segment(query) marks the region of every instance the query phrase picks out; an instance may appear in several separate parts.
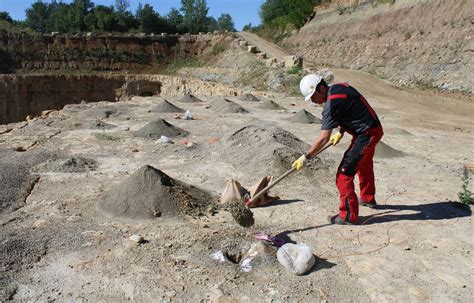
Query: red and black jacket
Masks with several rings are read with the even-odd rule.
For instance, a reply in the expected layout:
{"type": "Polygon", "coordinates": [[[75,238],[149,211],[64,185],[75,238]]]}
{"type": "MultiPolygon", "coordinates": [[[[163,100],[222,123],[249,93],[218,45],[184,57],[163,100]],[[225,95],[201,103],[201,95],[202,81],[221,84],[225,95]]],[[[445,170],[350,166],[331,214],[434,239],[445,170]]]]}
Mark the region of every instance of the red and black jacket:
{"type": "Polygon", "coordinates": [[[371,128],[379,127],[381,124],[375,112],[362,95],[355,89],[351,86],[345,83],[340,83],[330,86],[329,89],[327,99],[325,103],[322,115],[322,121],[321,130],[327,130],[332,129],[340,126],[346,131],[354,135],[362,134],[371,128]]]}

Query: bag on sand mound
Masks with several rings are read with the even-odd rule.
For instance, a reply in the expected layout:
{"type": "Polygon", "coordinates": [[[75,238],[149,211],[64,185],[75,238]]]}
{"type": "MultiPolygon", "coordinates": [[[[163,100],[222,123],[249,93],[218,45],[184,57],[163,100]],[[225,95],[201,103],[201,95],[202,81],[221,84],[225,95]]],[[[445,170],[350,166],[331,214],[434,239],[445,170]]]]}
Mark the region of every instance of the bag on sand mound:
{"type": "Polygon", "coordinates": [[[220,204],[225,204],[235,200],[242,200],[247,194],[248,196],[248,192],[244,187],[243,188],[239,182],[231,178],[228,181],[226,186],[219,200],[220,204]]]}
{"type": "MultiPolygon", "coordinates": [[[[279,200],[279,196],[273,197],[269,196],[268,192],[264,194],[259,198],[251,203],[246,203],[246,207],[253,208],[268,205],[277,200],[279,200]]],[[[265,176],[249,189],[249,193],[251,198],[252,198],[268,185],[270,183],[273,181],[273,176],[265,176]]]]}
{"type": "Polygon", "coordinates": [[[302,243],[298,244],[287,243],[280,247],[277,253],[277,258],[280,264],[284,266],[287,270],[297,275],[302,275],[308,271],[313,267],[315,263],[315,259],[312,252],[311,248],[306,245],[302,243]]]}
{"type": "MultiPolygon", "coordinates": [[[[261,179],[254,185],[248,190],[243,187],[239,182],[233,179],[229,179],[219,201],[221,204],[225,204],[235,200],[240,200],[244,203],[246,202],[246,198],[249,200],[260,191],[266,187],[274,178],[271,176],[266,176],[261,179]]],[[[274,201],[279,199],[279,197],[272,197],[265,193],[262,197],[251,203],[246,204],[247,207],[252,208],[268,205],[274,201]]]]}

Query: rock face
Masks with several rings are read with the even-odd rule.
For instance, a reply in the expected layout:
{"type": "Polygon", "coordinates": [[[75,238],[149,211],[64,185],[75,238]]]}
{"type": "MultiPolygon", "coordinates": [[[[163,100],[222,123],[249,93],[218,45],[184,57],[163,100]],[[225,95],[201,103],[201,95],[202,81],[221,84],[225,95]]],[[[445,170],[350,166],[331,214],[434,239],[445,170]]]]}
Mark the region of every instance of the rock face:
{"type": "Polygon", "coordinates": [[[454,0],[438,1],[414,0],[394,1],[393,5],[377,3],[370,1],[361,2],[354,10],[349,2],[331,1],[332,8],[324,12],[324,7],[318,7],[316,16],[296,33],[285,40],[283,44],[302,57],[311,66],[331,66],[366,71],[383,77],[402,85],[414,86],[416,85],[434,87],[449,91],[458,91],[474,93],[474,78],[472,74],[474,67],[473,45],[474,28],[472,24],[472,13],[474,9],[474,1],[462,1],[454,0]]]}
{"type": "Polygon", "coordinates": [[[297,67],[302,67],[303,60],[301,59],[303,58],[296,56],[292,55],[290,56],[286,56],[284,59],[284,65],[286,68],[297,67]]]}
{"type": "Polygon", "coordinates": [[[139,36],[88,36],[52,35],[34,36],[23,33],[13,33],[0,30],[0,58],[2,62],[0,69],[5,70],[20,70],[24,71],[43,70],[57,70],[66,69],[104,71],[116,71],[125,70],[140,73],[145,69],[156,68],[177,60],[199,56],[212,51],[213,46],[224,41],[225,36],[218,34],[195,35],[139,36]],[[7,59],[12,62],[10,66],[2,67],[7,59]]]}
{"type": "Polygon", "coordinates": [[[108,101],[115,101],[121,99],[127,99],[134,95],[141,95],[158,94],[162,96],[180,96],[192,92],[199,95],[220,96],[236,96],[243,93],[217,83],[188,79],[183,79],[178,77],[161,75],[87,75],[71,76],[49,75],[0,75],[0,124],[4,124],[22,121],[29,115],[35,116],[40,115],[43,110],[60,109],[69,104],[79,103],[83,100],[87,102],[108,101]]]}

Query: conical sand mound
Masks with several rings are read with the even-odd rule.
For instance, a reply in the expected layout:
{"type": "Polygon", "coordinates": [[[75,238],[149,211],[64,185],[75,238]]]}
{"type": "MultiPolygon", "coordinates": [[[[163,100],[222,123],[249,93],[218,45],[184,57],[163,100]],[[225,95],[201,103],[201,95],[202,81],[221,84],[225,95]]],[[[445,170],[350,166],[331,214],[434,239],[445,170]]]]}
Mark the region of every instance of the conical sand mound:
{"type": "Polygon", "coordinates": [[[286,109],[275,102],[271,100],[266,100],[262,102],[262,104],[258,107],[262,109],[277,110],[281,110],[286,109]]]}
{"type": "Polygon", "coordinates": [[[201,102],[203,101],[191,94],[185,94],[179,101],[179,102],[188,103],[194,103],[201,102]]]}
{"type": "Polygon", "coordinates": [[[108,216],[133,219],[148,219],[163,216],[172,216],[188,214],[193,215],[198,214],[206,209],[210,204],[215,202],[215,197],[209,192],[174,179],[170,177],[163,172],[151,166],[145,165],[123,182],[104,194],[97,203],[97,209],[108,216]]]}
{"type": "Polygon", "coordinates": [[[165,136],[171,138],[179,136],[185,136],[189,133],[173,125],[162,119],[157,120],[149,123],[137,131],[133,132],[134,136],[147,138],[150,139],[158,139],[162,136],[165,136]]]}
{"type": "Polygon", "coordinates": [[[248,93],[241,95],[239,98],[239,100],[245,101],[249,101],[256,102],[261,100],[253,95],[253,94],[248,93]]]}
{"type": "MultiPolygon", "coordinates": [[[[308,150],[309,145],[301,140],[291,133],[278,127],[268,129],[256,126],[250,125],[228,134],[225,139],[221,141],[222,153],[228,162],[259,175],[279,174],[291,168],[291,163],[308,150]]],[[[313,174],[318,174],[325,169],[320,160],[315,159],[310,162],[315,168],[323,168],[320,172],[308,168],[307,172],[313,174]]]]}
{"type": "Polygon", "coordinates": [[[375,154],[376,159],[377,158],[395,158],[404,157],[405,153],[396,149],[393,148],[381,141],[377,144],[375,154]]]}
{"type": "Polygon", "coordinates": [[[228,114],[237,113],[244,114],[249,112],[244,108],[238,104],[234,102],[227,99],[223,99],[225,100],[214,102],[212,105],[212,109],[217,112],[223,114],[228,114]]]}
{"type": "Polygon", "coordinates": [[[162,100],[155,106],[150,110],[151,112],[162,113],[182,113],[186,111],[176,106],[167,100],[162,100]]]}
{"type": "Polygon", "coordinates": [[[321,124],[321,119],[320,119],[303,109],[288,119],[290,121],[295,123],[314,124],[321,124]]]}

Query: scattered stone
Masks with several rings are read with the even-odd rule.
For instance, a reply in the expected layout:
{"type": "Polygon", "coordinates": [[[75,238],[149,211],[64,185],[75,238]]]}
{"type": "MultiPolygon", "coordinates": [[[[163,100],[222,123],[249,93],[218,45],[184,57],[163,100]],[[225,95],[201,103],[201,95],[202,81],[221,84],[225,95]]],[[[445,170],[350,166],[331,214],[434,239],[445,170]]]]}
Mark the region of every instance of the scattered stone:
{"type": "Polygon", "coordinates": [[[140,244],[144,243],[144,238],[141,236],[135,234],[131,236],[128,238],[132,241],[138,243],[136,244],[140,244]]]}
{"type": "Polygon", "coordinates": [[[116,127],[116,126],[102,121],[98,119],[93,119],[95,120],[91,120],[84,123],[84,127],[87,129],[99,130],[112,129],[116,127]]]}
{"type": "Polygon", "coordinates": [[[267,58],[267,54],[264,52],[260,52],[262,53],[258,53],[257,56],[261,59],[266,59],[267,58]]]}
{"type": "Polygon", "coordinates": [[[271,58],[269,59],[268,59],[264,62],[266,62],[266,66],[269,67],[275,67],[273,66],[277,65],[278,61],[276,58],[271,58]]]}
{"type": "Polygon", "coordinates": [[[248,44],[248,42],[246,41],[239,41],[239,46],[244,47],[246,47],[248,44]]]}
{"type": "Polygon", "coordinates": [[[250,53],[257,53],[257,51],[258,51],[256,46],[252,45],[249,45],[247,51],[250,53]]]}
{"type": "Polygon", "coordinates": [[[185,110],[176,106],[167,100],[162,100],[150,110],[151,112],[162,113],[181,113],[185,112],[185,110]]]}
{"type": "Polygon", "coordinates": [[[297,67],[302,67],[303,60],[302,59],[302,58],[297,56],[291,55],[292,56],[288,56],[284,57],[284,65],[286,68],[297,67]]]}
{"type": "Polygon", "coordinates": [[[297,123],[310,124],[321,124],[321,119],[320,119],[303,109],[302,109],[294,115],[292,117],[288,118],[289,121],[297,123]]]}
{"type": "Polygon", "coordinates": [[[133,136],[141,137],[149,139],[154,139],[156,140],[164,136],[172,138],[179,136],[187,136],[188,132],[171,124],[163,119],[159,119],[155,121],[150,122],[138,130],[133,132],[133,136]]]}

